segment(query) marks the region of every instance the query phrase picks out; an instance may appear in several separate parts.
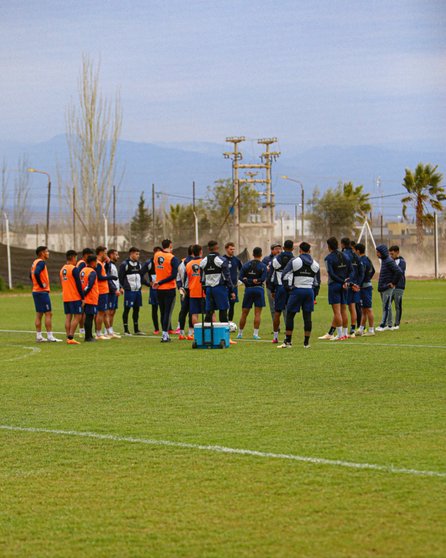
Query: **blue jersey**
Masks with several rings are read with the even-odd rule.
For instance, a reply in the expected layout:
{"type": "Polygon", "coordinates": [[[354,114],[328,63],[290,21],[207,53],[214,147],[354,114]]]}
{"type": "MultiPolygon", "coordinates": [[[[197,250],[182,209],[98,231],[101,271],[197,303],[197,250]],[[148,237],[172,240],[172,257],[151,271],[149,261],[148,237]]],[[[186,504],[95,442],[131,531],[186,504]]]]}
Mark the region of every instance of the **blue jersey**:
{"type": "Polygon", "coordinates": [[[259,260],[253,259],[243,265],[240,272],[239,279],[245,284],[247,288],[252,287],[259,286],[263,287],[263,283],[265,282],[267,275],[267,266],[259,260]]]}
{"type": "Polygon", "coordinates": [[[227,261],[228,265],[229,272],[231,279],[233,285],[236,287],[239,273],[242,267],[242,262],[235,256],[231,256],[224,255],[220,257],[224,260],[227,261]]]}
{"type": "Polygon", "coordinates": [[[328,284],[336,283],[343,285],[350,276],[352,272],[352,266],[350,261],[343,253],[338,250],[336,250],[329,253],[325,258],[325,262],[328,275],[328,284]]]}
{"type": "Polygon", "coordinates": [[[359,286],[362,284],[364,277],[364,269],[361,261],[358,255],[350,248],[345,248],[342,252],[345,257],[349,259],[352,269],[349,278],[349,282],[355,285],[359,286]]]}

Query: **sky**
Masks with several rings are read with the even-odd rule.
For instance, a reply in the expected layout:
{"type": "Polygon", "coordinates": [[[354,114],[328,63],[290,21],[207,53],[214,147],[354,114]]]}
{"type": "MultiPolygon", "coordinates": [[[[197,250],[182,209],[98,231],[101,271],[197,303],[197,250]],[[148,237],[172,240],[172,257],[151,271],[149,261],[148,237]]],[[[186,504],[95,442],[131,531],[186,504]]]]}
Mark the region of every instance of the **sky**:
{"type": "Polygon", "coordinates": [[[254,138],[277,136],[283,145],[301,149],[323,145],[380,145],[444,150],[446,131],[446,3],[442,0],[311,0],[150,0],[126,2],[111,0],[46,1],[2,0],[0,4],[0,140],[38,143],[65,132],[65,116],[68,103],[76,100],[82,53],[100,63],[102,93],[111,101],[119,91],[123,110],[122,139],[148,142],[199,141],[222,142],[226,136],[243,135],[254,138]]]}

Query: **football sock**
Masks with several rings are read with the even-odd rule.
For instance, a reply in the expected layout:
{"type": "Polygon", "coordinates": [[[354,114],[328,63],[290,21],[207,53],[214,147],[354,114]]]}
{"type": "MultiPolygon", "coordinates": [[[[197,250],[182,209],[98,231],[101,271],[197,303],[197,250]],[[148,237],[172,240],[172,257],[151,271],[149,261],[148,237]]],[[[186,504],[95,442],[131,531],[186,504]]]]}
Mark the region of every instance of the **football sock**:
{"type": "Polygon", "coordinates": [[[344,328],[342,329],[343,333],[343,336],[348,336],[348,328],[344,328]]]}
{"type": "Polygon", "coordinates": [[[337,329],[333,326],[331,326],[328,333],[330,334],[328,335],[333,335],[336,330],[337,329]]]}
{"type": "MultiPolygon", "coordinates": [[[[239,334],[241,337],[243,333],[243,329],[239,329],[239,334]]],[[[255,333],[256,329],[255,331],[254,329],[254,335],[255,333]]]]}
{"type": "Polygon", "coordinates": [[[304,346],[308,346],[309,344],[309,342],[310,336],[305,335],[304,338],[304,346]]]}
{"type": "Polygon", "coordinates": [[[279,332],[277,331],[276,333],[276,330],[273,334],[273,336],[274,340],[278,339],[279,332]]]}
{"type": "Polygon", "coordinates": [[[342,337],[343,333],[342,327],[338,327],[336,328],[337,332],[337,336],[339,337],[342,337]]]}
{"type": "Polygon", "coordinates": [[[372,334],[374,331],[374,327],[369,327],[369,330],[372,334]]]}
{"type": "Polygon", "coordinates": [[[286,334],[285,337],[285,342],[291,344],[292,340],[292,335],[290,334],[291,335],[286,334]]]}
{"type": "MultiPolygon", "coordinates": [[[[254,335],[257,336],[259,335],[259,329],[254,329],[254,335]]],[[[242,330],[240,330],[240,333],[242,333],[242,330]]]]}
{"type": "Polygon", "coordinates": [[[362,333],[364,330],[364,326],[361,325],[359,328],[359,331],[362,333]]]}

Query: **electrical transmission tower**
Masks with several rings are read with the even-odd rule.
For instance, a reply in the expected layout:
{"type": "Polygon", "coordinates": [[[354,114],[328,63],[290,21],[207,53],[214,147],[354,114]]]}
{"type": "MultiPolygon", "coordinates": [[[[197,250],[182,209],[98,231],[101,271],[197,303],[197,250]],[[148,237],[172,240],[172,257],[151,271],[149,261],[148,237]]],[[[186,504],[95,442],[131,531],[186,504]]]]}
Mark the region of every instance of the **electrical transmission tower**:
{"type": "Polygon", "coordinates": [[[280,156],[280,152],[271,150],[271,146],[277,142],[277,138],[264,138],[257,140],[258,144],[264,146],[264,151],[260,154],[261,163],[255,164],[244,164],[239,162],[243,159],[242,153],[239,149],[239,144],[247,139],[243,136],[238,137],[230,137],[226,138],[226,142],[233,144],[233,152],[223,152],[224,157],[232,160],[232,174],[234,197],[234,219],[237,232],[237,241],[238,249],[241,250],[241,227],[261,227],[267,234],[267,241],[271,244],[274,228],[275,206],[271,175],[272,163],[280,156]],[[260,194],[265,198],[262,207],[264,209],[263,222],[259,224],[245,223],[241,223],[240,200],[240,184],[265,184],[265,191],[260,194]],[[265,174],[265,178],[255,178],[258,172],[252,173],[254,169],[264,170],[265,174]],[[247,178],[239,178],[239,169],[245,169],[247,178]]]}

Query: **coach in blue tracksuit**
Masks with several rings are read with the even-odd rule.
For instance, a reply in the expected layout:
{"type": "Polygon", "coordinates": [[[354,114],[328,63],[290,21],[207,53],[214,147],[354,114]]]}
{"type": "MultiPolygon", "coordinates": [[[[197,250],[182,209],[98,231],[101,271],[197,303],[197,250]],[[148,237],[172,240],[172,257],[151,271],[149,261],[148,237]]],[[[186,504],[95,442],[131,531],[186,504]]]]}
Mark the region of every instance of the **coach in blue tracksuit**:
{"type": "Polygon", "coordinates": [[[389,253],[402,272],[402,275],[395,287],[393,295],[393,301],[395,305],[395,312],[396,312],[394,325],[393,329],[399,329],[402,315],[402,299],[405,291],[406,279],[405,275],[406,271],[406,262],[404,258],[400,255],[399,246],[394,245],[389,248],[389,253]]]}
{"type": "Polygon", "coordinates": [[[383,313],[380,326],[376,328],[376,331],[383,331],[392,329],[391,304],[395,287],[398,283],[402,276],[402,272],[389,253],[387,246],[383,245],[379,245],[376,249],[376,255],[381,261],[381,267],[378,282],[378,290],[381,296],[383,313]]]}
{"type": "Polygon", "coordinates": [[[221,258],[227,262],[233,288],[232,290],[228,290],[229,303],[228,318],[229,322],[233,320],[235,304],[239,301],[238,296],[238,279],[239,273],[242,267],[242,263],[238,257],[234,255],[235,253],[235,244],[232,242],[227,242],[225,245],[225,253],[221,258]],[[235,297],[233,296],[235,293],[235,297]]]}

